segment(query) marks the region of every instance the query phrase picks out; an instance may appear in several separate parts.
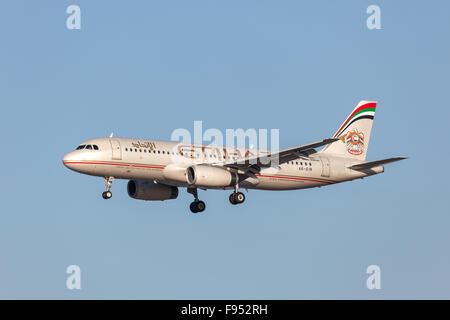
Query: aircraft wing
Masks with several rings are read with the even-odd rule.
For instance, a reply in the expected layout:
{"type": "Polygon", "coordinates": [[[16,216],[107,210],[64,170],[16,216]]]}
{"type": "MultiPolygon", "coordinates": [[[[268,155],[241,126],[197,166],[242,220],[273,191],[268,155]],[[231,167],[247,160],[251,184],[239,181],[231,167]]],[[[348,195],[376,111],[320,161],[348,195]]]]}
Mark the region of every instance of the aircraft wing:
{"type": "Polygon", "coordinates": [[[337,138],[327,138],[319,141],[286,149],[258,156],[255,156],[231,162],[227,162],[220,165],[240,170],[244,173],[252,177],[262,169],[260,168],[275,167],[281,164],[302,157],[306,157],[313,153],[317,152],[314,148],[320,147],[334,142],[340,139],[337,138]]]}
{"type": "Polygon", "coordinates": [[[362,170],[371,169],[371,168],[390,163],[398,161],[405,159],[407,159],[407,157],[393,157],[395,158],[391,158],[380,160],[368,162],[363,163],[350,166],[349,168],[355,170],[362,170]]]}

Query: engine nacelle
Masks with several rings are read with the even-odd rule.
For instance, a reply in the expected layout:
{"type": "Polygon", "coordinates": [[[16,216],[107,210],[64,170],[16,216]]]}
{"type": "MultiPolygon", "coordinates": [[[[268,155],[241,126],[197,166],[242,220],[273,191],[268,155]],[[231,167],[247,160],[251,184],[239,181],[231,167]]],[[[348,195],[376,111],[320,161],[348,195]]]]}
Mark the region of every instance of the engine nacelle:
{"type": "Polygon", "coordinates": [[[209,165],[195,165],[187,168],[186,171],[186,179],[188,184],[203,187],[224,187],[233,186],[238,182],[238,177],[236,173],[227,170],[222,168],[209,165]]]}
{"type": "Polygon", "coordinates": [[[143,200],[163,200],[176,199],[178,196],[178,189],[177,187],[146,181],[130,180],[127,185],[127,190],[128,194],[131,198],[143,200]]]}
{"type": "Polygon", "coordinates": [[[181,167],[174,164],[169,164],[164,168],[163,173],[164,178],[171,181],[185,183],[186,181],[186,167],[181,167]]]}

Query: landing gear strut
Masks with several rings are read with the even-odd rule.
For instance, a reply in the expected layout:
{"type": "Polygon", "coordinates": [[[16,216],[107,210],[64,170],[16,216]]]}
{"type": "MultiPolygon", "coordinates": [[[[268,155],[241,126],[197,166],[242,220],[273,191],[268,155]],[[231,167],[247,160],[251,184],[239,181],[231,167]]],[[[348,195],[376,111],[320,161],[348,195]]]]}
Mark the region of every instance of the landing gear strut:
{"type": "Polygon", "coordinates": [[[235,190],[231,195],[230,193],[229,199],[230,203],[234,205],[242,203],[245,201],[245,195],[241,192],[238,191],[238,186],[236,183],[235,190]]]}
{"type": "Polygon", "coordinates": [[[203,212],[206,208],[206,203],[198,199],[198,193],[197,188],[187,188],[188,193],[190,193],[194,196],[194,200],[190,205],[190,209],[192,213],[196,213],[203,212]]]}
{"type": "Polygon", "coordinates": [[[102,197],[105,199],[110,199],[112,196],[112,192],[110,191],[113,180],[114,182],[114,177],[105,177],[106,187],[107,190],[102,193],[102,197]]]}

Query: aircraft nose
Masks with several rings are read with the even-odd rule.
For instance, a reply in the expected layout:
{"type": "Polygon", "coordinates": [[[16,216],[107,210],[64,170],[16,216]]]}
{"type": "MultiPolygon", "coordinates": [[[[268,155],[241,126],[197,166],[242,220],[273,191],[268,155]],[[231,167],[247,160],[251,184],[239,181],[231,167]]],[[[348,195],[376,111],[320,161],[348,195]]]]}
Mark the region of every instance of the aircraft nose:
{"type": "Polygon", "coordinates": [[[69,152],[63,157],[62,161],[65,166],[70,169],[72,168],[72,162],[74,161],[74,157],[73,152],[69,152]]]}

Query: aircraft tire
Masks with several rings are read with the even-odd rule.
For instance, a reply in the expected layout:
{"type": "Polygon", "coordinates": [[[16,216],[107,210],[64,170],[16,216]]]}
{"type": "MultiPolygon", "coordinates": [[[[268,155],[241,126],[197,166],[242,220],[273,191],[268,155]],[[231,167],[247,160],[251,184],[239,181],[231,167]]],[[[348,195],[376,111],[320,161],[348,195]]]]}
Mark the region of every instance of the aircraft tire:
{"type": "Polygon", "coordinates": [[[230,194],[229,199],[230,203],[234,205],[238,204],[237,203],[235,200],[235,193],[231,193],[233,194],[230,194]]]}
{"type": "Polygon", "coordinates": [[[200,201],[196,202],[197,213],[198,212],[202,212],[206,209],[206,205],[205,202],[201,201],[200,201]]]}
{"type": "Polygon", "coordinates": [[[245,195],[241,192],[236,192],[238,193],[234,193],[230,194],[229,199],[230,203],[234,205],[236,205],[244,202],[245,200],[245,195]]]}
{"type": "Polygon", "coordinates": [[[110,191],[106,191],[102,193],[102,197],[105,199],[110,199],[112,197],[112,193],[110,191]]]}
{"type": "Polygon", "coordinates": [[[234,196],[234,200],[239,204],[244,202],[245,201],[245,197],[244,193],[240,192],[237,192],[234,196]]]}
{"type": "Polygon", "coordinates": [[[192,213],[197,213],[202,212],[206,209],[206,205],[205,202],[201,201],[195,201],[190,204],[190,209],[192,213]]]}

